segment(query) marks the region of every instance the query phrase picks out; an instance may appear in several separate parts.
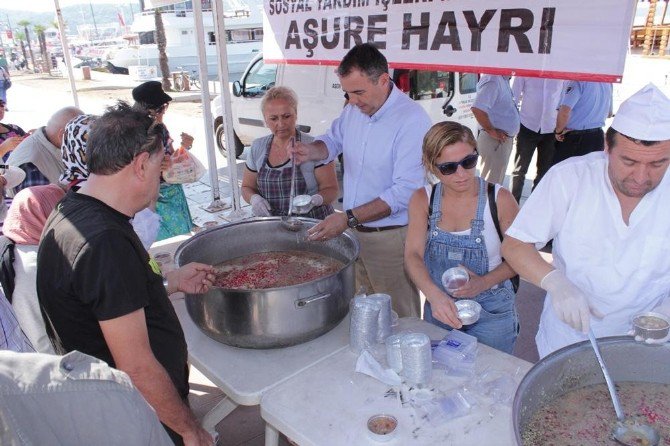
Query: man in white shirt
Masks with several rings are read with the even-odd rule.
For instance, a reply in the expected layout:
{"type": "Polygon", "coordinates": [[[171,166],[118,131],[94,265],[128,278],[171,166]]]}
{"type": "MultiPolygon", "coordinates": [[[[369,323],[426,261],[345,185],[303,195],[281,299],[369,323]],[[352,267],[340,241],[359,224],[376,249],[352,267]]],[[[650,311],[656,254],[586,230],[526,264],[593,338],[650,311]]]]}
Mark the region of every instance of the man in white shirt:
{"type": "Polygon", "coordinates": [[[572,158],[552,167],[530,197],[507,232],[502,249],[503,256],[522,277],[546,290],[547,294],[536,341],[541,358],[566,345],[586,339],[586,334],[591,327],[597,337],[627,334],[630,329],[632,315],[651,310],[670,316],[670,256],[666,255],[670,242],[670,176],[667,172],[670,161],[670,100],[653,85],[649,84],[622,104],[606,136],[606,150],[572,158]],[[553,238],[553,265],[543,260],[535,248],[544,244],[553,238]]]}
{"type": "Polygon", "coordinates": [[[420,303],[418,291],[404,271],[404,245],[408,221],[408,203],[413,192],[424,184],[424,171],[421,162],[421,149],[423,137],[432,124],[426,112],[393,84],[388,72],[388,63],[379,50],[369,43],[351,48],[340,64],[337,71],[348,102],[341,114],[332,124],[328,132],[309,144],[297,143],[294,151],[296,163],[312,160],[327,163],[344,153],[343,206],[347,213],[333,213],[309,230],[310,240],[327,240],[340,234],[349,227],[356,230],[361,249],[356,271],[358,286],[364,285],[370,293],[385,293],[391,295],[393,308],[400,317],[420,316],[420,303]]]}
{"type": "Polygon", "coordinates": [[[515,102],[519,106],[520,124],[520,129],[517,137],[514,170],[512,174],[512,193],[516,200],[520,202],[525,181],[526,174],[535,150],[537,149],[536,174],[533,184],[533,190],[553,163],[555,138],[554,133],[558,105],[561,95],[563,80],[525,77],[518,76],[514,80],[512,88],[515,102]]]}

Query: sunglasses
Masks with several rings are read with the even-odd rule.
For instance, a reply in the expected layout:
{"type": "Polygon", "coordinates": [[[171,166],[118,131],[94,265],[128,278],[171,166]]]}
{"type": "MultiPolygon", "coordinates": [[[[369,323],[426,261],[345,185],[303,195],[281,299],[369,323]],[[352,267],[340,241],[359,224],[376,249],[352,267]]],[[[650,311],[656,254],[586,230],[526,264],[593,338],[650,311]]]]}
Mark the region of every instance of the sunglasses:
{"type": "Polygon", "coordinates": [[[470,169],[474,168],[477,164],[478,158],[478,153],[476,149],[475,149],[474,153],[465,157],[459,161],[455,162],[447,162],[434,165],[439,170],[441,174],[445,175],[449,175],[454,174],[457,170],[460,165],[465,169],[470,169]]]}

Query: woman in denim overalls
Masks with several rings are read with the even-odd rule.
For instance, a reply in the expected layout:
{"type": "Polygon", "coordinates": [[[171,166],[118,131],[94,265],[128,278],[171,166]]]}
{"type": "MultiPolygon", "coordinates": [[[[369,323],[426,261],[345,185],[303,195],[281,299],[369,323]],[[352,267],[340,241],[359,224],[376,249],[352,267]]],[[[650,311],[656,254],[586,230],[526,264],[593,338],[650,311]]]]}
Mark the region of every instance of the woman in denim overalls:
{"type": "MultiPolygon", "coordinates": [[[[512,352],[518,332],[518,321],[515,305],[515,295],[510,279],[515,273],[500,257],[500,240],[495,228],[487,201],[487,183],[474,173],[478,157],[474,136],[468,127],[449,121],[435,124],[425,136],[423,144],[423,163],[426,168],[439,179],[433,190],[431,186],[417,190],[412,196],[409,207],[409,224],[405,254],[406,267],[413,281],[426,297],[423,319],[446,329],[457,328],[478,338],[480,342],[508,353],[512,352]],[[466,267],[470,274],[470,281],[449,296],[441,283],[441,275],[446,269],[460,265],[466,267]],[[458,318],[454,299],[475,299],[482,307],[480,318],[475,324],[463,326],[458,318]]],[[[509,227],[518,211],[518,205],[508,190],[499,188],[497,196],[498,218],[503,232],[509,227]]]]}

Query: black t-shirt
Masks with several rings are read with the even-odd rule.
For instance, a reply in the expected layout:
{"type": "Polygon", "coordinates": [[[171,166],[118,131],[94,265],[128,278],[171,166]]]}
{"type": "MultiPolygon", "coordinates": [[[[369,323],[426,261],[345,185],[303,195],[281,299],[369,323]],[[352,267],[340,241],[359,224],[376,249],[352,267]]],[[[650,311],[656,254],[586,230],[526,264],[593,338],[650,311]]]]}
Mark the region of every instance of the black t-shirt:
{"type": "Polygon", "coordinates": [[[37,292],[44,316],[53,326],[47,323],[47,333],[54,344],[60,344],[66,352],[77,350],[106,361],[111,367],[116,366],[105,341],[98,321],[110,320],[133,312],[139,309],[144,309],[150,345],[155,356],[166,370],[181,396],[186,397],[188,393],[187,349],[182,329],[162,283],[160,272],[152,269],[150,258],[133,229],[128,217],[90,196],[69,192],[47,221],[39,248],[37,263],[37,292]]]}

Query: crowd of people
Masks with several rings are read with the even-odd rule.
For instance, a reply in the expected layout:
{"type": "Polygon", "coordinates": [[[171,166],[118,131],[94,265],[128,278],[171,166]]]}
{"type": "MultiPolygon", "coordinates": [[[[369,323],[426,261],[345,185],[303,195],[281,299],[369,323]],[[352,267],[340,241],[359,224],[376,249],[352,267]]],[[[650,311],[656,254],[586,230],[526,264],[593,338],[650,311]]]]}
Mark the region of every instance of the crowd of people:
{"type": "MultiPolygon", "coordinates": [[[[590,329],[599,337],[628,334],[632,315],[652,310],[670,317],[670,258],[663,252],[669,238],[670,212],[662,203],[670,199],[670,100],[651,83],[622,103],[607,133],[602,131],[607,117],[613,114],[610,84],[516,77],[512,86],[505,76],[482,75],[472,111],[481,128],[477,135],[461,122],[432,122],[424,110],[393,84],[385,56],[372,44],[352,47],[336,69],[347,103],[325,134],[312,137],[296,129],[298,102],[296,92],[282,86],[269,89],[262,100],[262,114],[270,134],[253,142],[246,161],[241,193],[255,216],[286,216],[291,209],[290,195],[310,195],[308,216],[322,220],[307,231],[310,241],[327,241],[351,229],[361,244],[356,270],[357,289],[392,295],[392,306],[400,317],[419,317],[446,329],[459,329],[477,337],[482,343],[511,354],[519,331],[514,278],[518,276],[548,291],[536,340],[540,357],[585,338],[590,329]],[[482,305],[482,316],[476,324],[463,326],[454,303],[470,298],[482,305]],[[470,280],[455,291],[444,288],[442,272],[457,265],[467,269],[470,280]],[[536,150],[538,167],[532,193],[519,209],[527,169],[536,150]],[[334,160],[344,155],[342,212],[333,212],[339,190],[334,160]],[[502,186],[516,136],[512,191],[502,186]],[[551,245],[553,262],[547,262],[537,250],[551,245]],[[422,310],[420,292],[426,297],[422,310]]],[[[17,125],[0,123],[0,150],[9,165],[0,177],[9,206],[0,243],[0,323],[0,348],[26,353],[0,352],[0,382],[18,386],[25,380],[12,371],[21,364],[41,370],[91,368],[94,363],[103,381],[139,392],[118,395],[113,407],[134,407],[145,427],[116,432],[121,443],[131,438],[151,438],[150,444],[210,445],[213,441],[188,408],[187,344],[168,295],[174,292],[204,293],[213,285],[213,267],[195,262],[164,274],[147,251],[154,241],[190,232],[193,226],[182,186],[165,182],[162,174],[170,165],[175,144],[162,120],[172,99],[157,82],[146,82],[133,89],[133,105],[121,101],[96,117],[72,106],[57,110],[45,126],[26,133],[17,125]],[[147,221],[159,222],[152,232],[143,227],[147,221]]],[[[8,403],[27,411],[35,402],[16,393],[8,403]]],[[[54,373],[55,386],[67,393],[68,383],[54,373]]],[[[189,149],[194,138],[182,132],[180,146],[189,149]]],[[[0,122],[4,116],[6,102],[0,100],[0,122]]]]}

